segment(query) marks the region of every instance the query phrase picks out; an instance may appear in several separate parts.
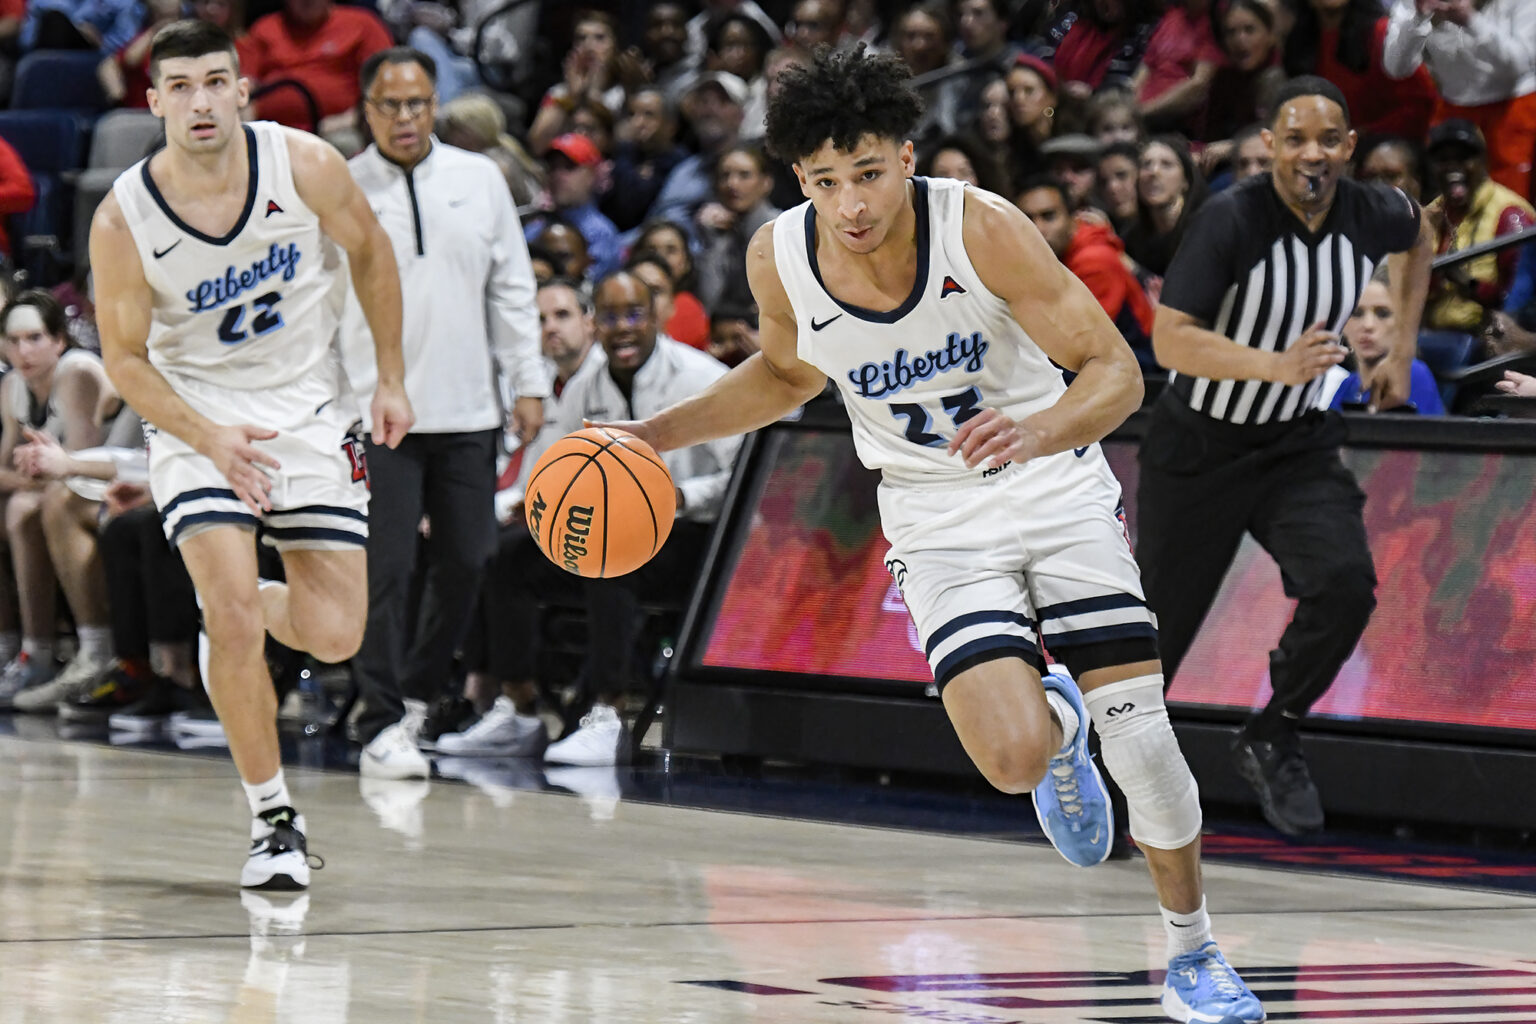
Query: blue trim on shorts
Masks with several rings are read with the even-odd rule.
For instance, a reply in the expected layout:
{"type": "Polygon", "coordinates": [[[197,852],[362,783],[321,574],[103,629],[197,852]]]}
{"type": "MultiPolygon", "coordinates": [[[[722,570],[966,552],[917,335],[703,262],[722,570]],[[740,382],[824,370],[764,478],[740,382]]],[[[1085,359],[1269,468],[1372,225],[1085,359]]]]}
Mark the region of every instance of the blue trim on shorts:
{"type": "Polygon", "coordinates": [[[943,659],[934,669],[935,680],[941,689],[958,673],[981,662],[1017,654],[1039,670],[1044,664],[1037,646],[1025,638],[1009,634],[1003,634],[979,638],[962,645],[943,659]]]}
{"type": "Polygon", "coordinates": [[[1057,633],[1046,633],[1047,646],[1053,650],[1058,648],[1081,646],[1135,638],[1148,638],[1155,641],[1157,637],[1157,628],[1151,622],[1138,622],[1073,630],[1057,633]]]}
{"type": "Polygon", "coordinates": [[[1015,612],[999,610],[982,610],[961,615],[947,622],[933,633],[925,644],[925,657],[931,658],[936,647],[955,633],[967,627],[983,623],[1012,623],[1028,629],[1035,629],[1035,624],[1023,615],[1015,612]]]}
{"type": "Polygon", "coordinates": [[[1040,608],[1037,613],[1040,621],[1064,618],[1076,615],[1127,608],[1145,607],[1145,601],[1130,594],[1118,593],[1060,603],[1040,608]]]}
{"type": "Polygon", "coordinates": [[[333,515],[366,523],[368,519],[367,513],[347,507],[323,505],[311,505],[270,511],[265,518],[269,523],[275,517],[294,515],[333,515]]]}
{"type": "Polygon", "coordinates": [[[171,532],[169,542],[174,546],[187,527],[203,524],[224,524],[247,525],[254,529],[260,524],[258,518],[249,512],[238,512],[225,510],[190,514],[181,518],[171,532]]]}
{"type": "Polygon", "coordinates": [[[322,527],[293,527],[265,526],[263,533],[275,543],[289,541],[316,540],[326,540],[350,544],[362,547],[367,546],[367,536],[356,532],[322,527]]]}
{"type": "Polygon", "coordinates": [[[223,498],[239,502],[239,497],[232,489],[208,487],[182,492],[172,499],[161,511],[162,518],[168,518],[172,511],[181,503],[211,498],[223,498]]]}

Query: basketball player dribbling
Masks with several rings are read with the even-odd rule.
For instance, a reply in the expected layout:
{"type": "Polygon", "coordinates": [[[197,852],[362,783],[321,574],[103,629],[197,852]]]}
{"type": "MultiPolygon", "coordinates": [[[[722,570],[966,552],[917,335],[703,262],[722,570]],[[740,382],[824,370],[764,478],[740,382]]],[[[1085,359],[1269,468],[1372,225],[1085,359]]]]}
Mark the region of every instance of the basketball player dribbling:
{"type": "Polygon", "coordinates": [[[167,146],[120,176],[95,215],[90,240],[102,350],[108,373],[125,400],[150,424],[150,486],[169,538],[183,556],[202,606],[208,647],[203,676],[251,805],[251,845],[240,883],[250,889],[304,889],[310,878],[304,820],[294,808],[280,768],[275,696],[264,658],[265,634],[327,662],[344,661],[360,646],[366,611],[367,480],[358,428],[331,343],[345,287],[337,246],[349,256],[351,279],[376,342],[380,385],[371,410],[373,436],[394,447],[412,425],[400,349],[401,297],[392,247],[338,152],[316,137],[268,123],[241,124],[240,111],[250,97],[229,36],[207,23],[181,20],[158,31],[151,44],[150,109],[165,120],[167,146]],[[282,555],[287,584],[258,584],[255,532],[282,555]]]}
{"type": "Polygon", "coordinates": [[[922,109],[897,58],[821,48],[812,65],[783,72],[768,113],[767,142],[776,155],[791,162],[808,201],[755,233],[747,257],[750,282],[760,309],[760,351],[707,390],[646,420],[617,423],[664,451],[762,427],[816,395],[830,376],[841,389],[861,461],[882,471],[879,502],[891,570],[921,636],[952,724],[983,776],[1006,793],[1032,792],[1041,826],[1067,860],[1088,867],[1107,857],[1114,825],[1104,785],[1086,750],[1089,715],[1100,731],[1104,758],[1129,799],[1130,831],[1146,855],[1166,926],[1170,964],[1161,1005],[1175,1021],[1258,1022],[1265,1012],[1213,942],[1201,884],[1199,795],[1166,716],[1155,628],[1124,533],[1119,488],[1096,443],[1138,407],[1143,391],[1137,361],[1089,291],[1066,271],[1024,214],[997,196],[952,180],[914,178],[910,132],[922,109]],[[1082,685],[1054,673],[1042,679],[1041,639],[1082,685]],[[1052,362],[1077,374],[1070,387],[1052,362]]]}

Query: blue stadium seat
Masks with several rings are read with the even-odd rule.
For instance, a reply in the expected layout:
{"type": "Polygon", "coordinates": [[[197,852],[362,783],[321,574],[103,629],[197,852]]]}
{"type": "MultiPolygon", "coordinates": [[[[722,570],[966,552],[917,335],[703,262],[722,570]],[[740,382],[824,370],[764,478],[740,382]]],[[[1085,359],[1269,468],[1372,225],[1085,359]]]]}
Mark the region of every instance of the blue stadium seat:
{"type": "Polygon", "coordinates": [[[98,113],[108,106],[97,77],[97,68],[103,58],[94,51],[36,50],[23,56],[16,68],[11,105],[15,110],[65,110],[98,113]]]}
{"type": "Polygon", "coordinates": [[[29,271],[35,284],[53,284],[61,275],[62,265],[70,259],[72,190],[62,176],[81,167],[91,120],[83,115],[65,111],[0,111],[0,135],[16,150],[32,174],[37,191],[37,201],[31,211],[12,217],[10,231],[16,265],[29,271]]]}
{"type": "Polygon", "coordinates": [[[1460,332],[1441,330],[1425,330],[1420,332],[1418,339],[1418,358],[1427,365],[1437,380],[1446,409],[1450,409],[1460,383],[1447,378],[1472,364],[1479,350],[1479,342],[1476,336],[1460,332]]]}

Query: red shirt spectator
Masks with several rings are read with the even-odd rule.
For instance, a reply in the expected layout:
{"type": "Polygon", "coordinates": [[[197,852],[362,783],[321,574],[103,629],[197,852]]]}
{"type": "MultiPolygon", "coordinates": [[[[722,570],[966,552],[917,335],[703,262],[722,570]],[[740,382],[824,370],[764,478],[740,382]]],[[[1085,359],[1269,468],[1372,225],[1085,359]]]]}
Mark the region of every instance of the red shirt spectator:
{"type": "Polygon", "coordinates": [[[1200,65],[1207,65],[1206,84],[1225,58],[1215,34],[1208,9],[1192,13],[1187,4],[1182,3],[1171,7],[1158,22],[1147,48],[1137,78],[1139,103],[1146,106],[1176,87],[1195,77],[1200,65]]]}
{"type": "Polygon", "coordinates": [[[1065,266],[1086,285],[1145,364],[1144,354],[1150,360],[1154,309],[1139,281],[1125,264],[1123,243],[1110,226],[1089,220],[1078,220],[1069,244],[1061,259],[1065,266]]]}
{"type": "Polygon", "coordinates": [[[1048,53],[1042,54],[1052,61],[1061,83],[1082,83],[1097,91],[1101,86],[1127,83],[1141,63],[1155,25],[1154,21],[1133,21],[1127,6],[1114,0],[1097,0],[1087,10],[1067,12],[1049,31],[1046,38],[1048,53]]]}
{"type": "Polygon", "coordinates": [[[682,291],[674,295],[674,312],[664,327],[665,332],[674,339],[701,350],[707,350],[710,338],[709,319],[702,303],[690,292],[682,291]]]}
{"type": "Polygon", "coordinates": [[[1361,135],[1393,135],[1419,142],[1425,137],[1438,97],[1434,82],[1422,65],[1408,78],[1396,81],[1387,74],[1382,60],[1389,19],[1382,15],[1379,0],[1348,0],[1342,9],[1330,4],[1320,11],[1324,0],[1305,0],[1297,8],[1297,21],[1285,45],[1285,67],[1289,76],[1312,74],[1325,78],[1339,87],[1348,102],[1351,125],[1361,135]]]}
{"type": "MultiPolygon", "coordinates": [[[[322,118],[354,111],[361,98],[359,77],[362,65],[369,56],[393,45],[387,29],[374,13],[357,7],[333,6],[329,0],[286,0],[284,10],[258,18],[247,37],[250,50],[248,62],[242,54],[242,71],[261,85],[291,77],[307,88],[317,102],[322,118]]],[[[309,115],[302,98],[293,90],[279,90],[262,98],[258,106],[258,115],[293,127],[310,128],[309,115]]]]}
{"type": "MultiPolygon", "coordinates": [[[[25,212],[32,208],[36,199],[36,190],[30,174],[18,153],[4,140],[0,138],[0,215],[8,215],[25,212]]],[[[10,241],[4,229],[4,221],[0,219],[0,253],[7,255],[11,253],[10,241]]]]}

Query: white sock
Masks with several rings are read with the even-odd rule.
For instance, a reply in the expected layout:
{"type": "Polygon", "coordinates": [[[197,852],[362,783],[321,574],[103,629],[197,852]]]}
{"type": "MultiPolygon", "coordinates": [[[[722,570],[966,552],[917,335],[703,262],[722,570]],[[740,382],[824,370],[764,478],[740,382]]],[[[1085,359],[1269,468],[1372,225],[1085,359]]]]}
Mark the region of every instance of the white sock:
{"type": "Polygon", "coordinates": [[[1179,955],[1197,950],[1207,943],[1212,941],[1211,924],[1203,896],[1201,906],[1190,914],[1180,914],[1161,907],[1160,912],[1166,932],[1168,956],[1170,960],[1179,955]]]}
{"type": "Polygon", "coordinates": [[[79,643],[80,654],[96,662],[112,661],[114,657],[111,626],[96,626],[78,625],[76,631],[79,643]]]}
{"type": "Polygon", "coordinates": [[[8,663],[15,658],[21,649],[21,636],[19,631],[0,632],[0,661],[8,663]]]}
{"type": "Polygon", "coordinates": [[[1055,713],[1062,728],[1063,737],[1061,750],[1065,751],[1074,742],[1080,727],[1080,720],[1075,710],[1069,701],[1056,692],[1047,690],[1045,694],[1048,704],[1055,713]]]}
{"type": "Polygon", "coordinates": [[[51,643],[37,638],[25,638],[22,643],[21,651],[27,654],[30,661],[39,661],[45,663],[51,663],[53,659],[53,648],[51,643]]]}
{"type": "Polygon", "coordinates": [[[251,808],[252,815],[256,816],[265,811],[285,806],[293,806],[284,778],[283,770],[279,768],[276,775],[271,779],[263,783],[257,784],[242,783],[251,808]]]}

